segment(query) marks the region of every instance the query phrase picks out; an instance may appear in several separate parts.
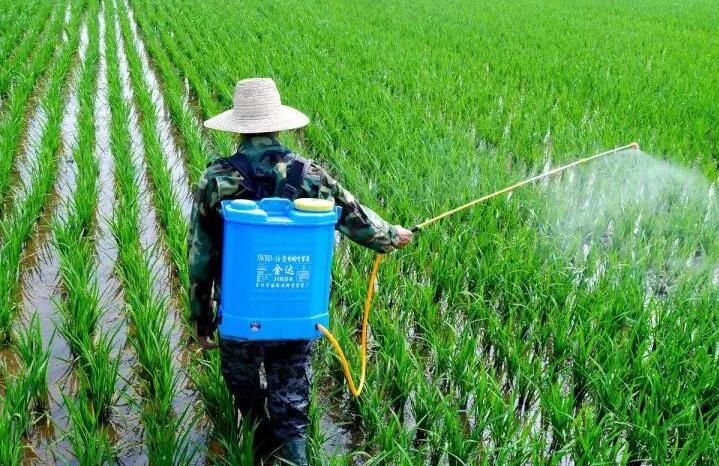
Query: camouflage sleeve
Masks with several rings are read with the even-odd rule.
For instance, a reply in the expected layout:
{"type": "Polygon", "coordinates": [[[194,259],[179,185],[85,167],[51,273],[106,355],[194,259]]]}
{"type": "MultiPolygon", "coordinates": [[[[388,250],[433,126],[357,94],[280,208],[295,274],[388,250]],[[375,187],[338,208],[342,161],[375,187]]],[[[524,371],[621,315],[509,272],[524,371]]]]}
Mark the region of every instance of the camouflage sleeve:
{"type": "Polygon", "coordinates": [[[215,243],[213,231],[217,226],[216,220],[212,217],[216,216],[210,201],[211,196],[208,191],[211,179],[210,172],[206,170],[199,181],[193,202],[188,239],[188,267],[190,290],[190,320],[205,328],[211,327],[214,320],[212,304],[212,289],[218,268],[219,254],[219,247],[215,243]]]}
{"type": "Polygon", "coordinates": [[[396,227],[390,224],[376,213],[356,200],[354,196],[327,173],[324,169],[313,163],[308,174],[310,181],[319,184],[316,188],[318,197],[329,198],[334,198],[335,203],[343,209],[338,225],[338,230],[343,234],[359,244],[381,253],[385,253],[396,247],[398,238],[396,227]]]}

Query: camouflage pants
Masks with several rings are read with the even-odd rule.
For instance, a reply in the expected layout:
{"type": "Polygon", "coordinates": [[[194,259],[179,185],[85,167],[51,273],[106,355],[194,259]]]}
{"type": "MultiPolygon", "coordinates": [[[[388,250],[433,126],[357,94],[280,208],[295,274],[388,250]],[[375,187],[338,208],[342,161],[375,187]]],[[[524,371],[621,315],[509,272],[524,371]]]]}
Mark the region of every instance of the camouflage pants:
{"type": "Polygon", "coordinates": [[[234,396],[238,408],[244,417],[249,417],[260,423],[256,435],[261,436],[271,434],[281,443],[294,439],[305,438],[309,419],[308,412],[309,408],[312,374],[310,361],[314,342],[304,341],[240,342],[220,339],[222,373],[228,387],[234,396]],[[266,376],[266,390],[261,383],[260,372],[263,362],[266,376]]]}

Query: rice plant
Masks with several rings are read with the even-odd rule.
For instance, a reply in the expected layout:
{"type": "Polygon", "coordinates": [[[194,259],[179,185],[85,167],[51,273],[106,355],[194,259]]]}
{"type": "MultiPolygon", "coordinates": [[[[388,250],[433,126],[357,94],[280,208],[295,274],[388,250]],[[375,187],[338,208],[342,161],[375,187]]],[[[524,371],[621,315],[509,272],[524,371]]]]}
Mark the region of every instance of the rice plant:
{"type": "Polygon", "coordinates": [[[30,428],[32,424],[31,410],[32,404],[32,396],[30,382],[21,375],[5,382],[5,395],[0,401],[0,435],[3,440],[0,444],[0,463],[5,465],[14,466],[22,464],[23,454],[23,438],[30,428]]]}
{"type": "Polygon", "coordinates": [[[88,398],[83,390],[75,397],[64,396],[64,403],[68,410],[72,428],[67,432],[66,437],[72,448],[77,464],[84,466],[111,464],[113,460],[112,446],[108,433],[102,429],[102,422],[99,417],[94,404],[88,398]]]}
{"type": "MultiPolygon", "coordinates": [[[[0,167],[0,194],[5,195],[12,180],[12,175],[11,171],[26,122],[23,117],[26,111],[26,106],[35,89],[36,81],[46,70],[48,64],[56,53],[56,41],[63,29],[63,14],[67,2],[57,2],[53,16],[44,35],[38,41],[39,45],[35,49],[31,59],[19,61],[22,67],[18,73],[18,80],[13,84],[7,97],[3,99],[2,115],[0,117],[0,167]]],[[[78,26],[77,21],[74,26],[78,26]]]]}
{"type": "Polygon", "coordinates": [[[43,348],[43,344],[39,319],[35,312],[32,316],[27,326],[19,331],[16,337],[15,350],[19,356],[25,370],[24,380],[27,385],[28,392],[32,399],[34,408],[41,411],[47,407],[48,399],[48,381],[47,376],[50,354],[49,349],[43,348]]]}
{"type": "Polygon", "coordinates": [[[39,2],[28,2],[23,4],[8,5],[4,10],[6,16],[1,19],[2,23],[8,25],[8,29],[3,31],[0,40],[0,87],[0,95],[4,95],[5,91],[19,64],[23,62],[36,44],[37,36],[43,28],[47,27],[49,17],[52,11],[52,4],[43,4],[39,2]],[[17,11],[13,11],[12,6],[19,7],[17,11]],[[18,46],[19,41],[22,45],[18,46]]]}

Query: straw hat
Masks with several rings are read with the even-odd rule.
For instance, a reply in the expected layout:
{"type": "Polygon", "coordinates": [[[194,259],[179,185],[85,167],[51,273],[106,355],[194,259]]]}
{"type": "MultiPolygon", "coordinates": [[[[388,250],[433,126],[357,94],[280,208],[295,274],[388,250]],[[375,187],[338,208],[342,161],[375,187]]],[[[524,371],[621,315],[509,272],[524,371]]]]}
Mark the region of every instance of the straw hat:
{"type": "Polygon", "coordinates": [[[203,123],[206,128],[245,134],[272,132],[294,129],[306,126],[309,122],[309,118],[301,112],[291,107],[282,105],[279,92],[274,81],[269,78],[251,78],[238,81],[234,95],[234,108],[211,118],[203,123]]]}

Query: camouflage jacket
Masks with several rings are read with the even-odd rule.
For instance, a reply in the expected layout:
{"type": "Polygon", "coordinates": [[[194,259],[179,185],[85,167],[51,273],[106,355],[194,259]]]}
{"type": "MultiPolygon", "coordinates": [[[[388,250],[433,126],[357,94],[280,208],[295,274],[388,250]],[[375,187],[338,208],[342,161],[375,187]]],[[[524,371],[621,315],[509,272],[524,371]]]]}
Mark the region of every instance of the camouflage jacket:
{"type": "MultiPolygon", "coordinates": [[[[219,301],[222,245],[222,223],[220,204],[222,200],[240,198],[247,194],[242,185],[242,176],[222,158],[209,164],[200,180],[194,197],[188,242],[191,319],[204,329],[212,328],[214,318],[212,301],[219,301]]],[[[328,175],[326,171],[315,162],[311,162],[302,183],[299,197],[331,199],[343,209],[336,229],[359,244],[379,252],[387,252],[397,244],[397,229],[389,224],[373,211],[359,203],[353,195],[328,175]]],[[[284,185],[287,169],[296,157],[277,140],[271,137],[257,136],[243,142],[237,152],[249,158],[256,175],[267,184],[274,187],[274,195],[278,195],[284,185]]]]}

